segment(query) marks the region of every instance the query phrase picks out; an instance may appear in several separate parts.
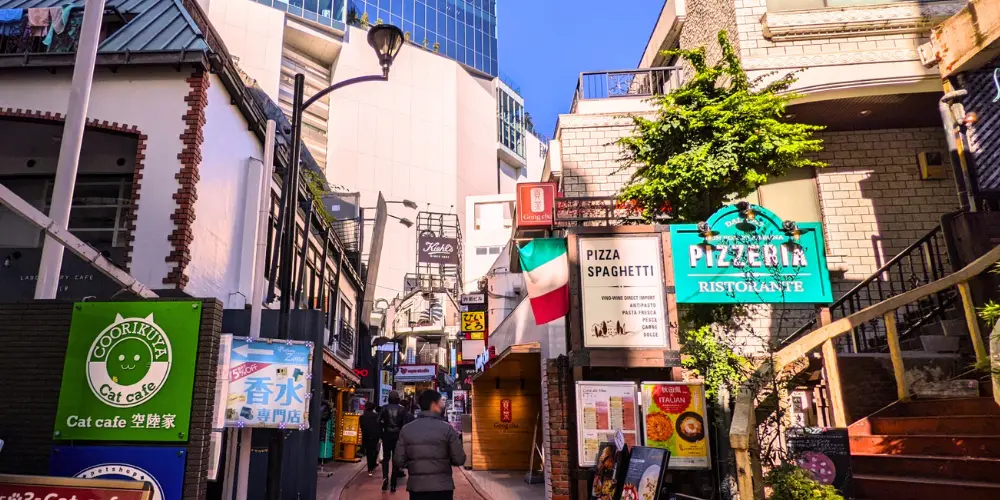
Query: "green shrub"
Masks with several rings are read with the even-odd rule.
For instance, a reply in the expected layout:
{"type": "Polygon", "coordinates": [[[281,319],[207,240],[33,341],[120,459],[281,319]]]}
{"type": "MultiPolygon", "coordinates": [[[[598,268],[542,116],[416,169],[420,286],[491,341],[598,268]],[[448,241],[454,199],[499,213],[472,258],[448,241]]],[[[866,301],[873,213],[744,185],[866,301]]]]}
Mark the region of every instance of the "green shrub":
{"type": "Polygon", "coordinates": [[[774,500],[844,500],[844,497],[839,494],[833,486],[820,484],[811,477],[807,471],[792,464],[786,463],[770,471],[765,479],[765,483],[772,491],[769,499],[774,500]]]}

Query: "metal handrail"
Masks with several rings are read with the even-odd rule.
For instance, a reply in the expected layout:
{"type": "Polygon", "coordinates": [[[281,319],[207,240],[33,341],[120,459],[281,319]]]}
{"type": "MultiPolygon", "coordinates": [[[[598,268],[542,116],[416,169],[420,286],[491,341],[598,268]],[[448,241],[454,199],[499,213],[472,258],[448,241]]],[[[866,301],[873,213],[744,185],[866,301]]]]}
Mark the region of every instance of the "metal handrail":
{"type": "Polygon", "coordinates": [[[580,72],[570,111],[571,114],[576,112],[578,102],[582,100],[633,97],[650,97],[656,95],[662,95],[680,86],[680,68],[675,66],[590,72],[580,72]]]}

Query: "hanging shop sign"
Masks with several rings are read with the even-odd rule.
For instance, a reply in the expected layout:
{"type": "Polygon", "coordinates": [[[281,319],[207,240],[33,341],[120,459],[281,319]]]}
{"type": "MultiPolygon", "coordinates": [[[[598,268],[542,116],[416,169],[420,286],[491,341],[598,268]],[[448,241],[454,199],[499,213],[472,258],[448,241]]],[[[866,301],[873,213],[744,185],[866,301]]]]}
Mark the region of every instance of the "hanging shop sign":
{"type": "Polygon", "coordinates": [[[444,264],[459,265],[458,244],[457,238],[436,237],[427,235],[420,235],[418,239],[418,263],[435,264],[444,264]]]}
{"type": "Polygon", "coordinates": [[[463,305],[468,305],[485,304],[486,302],[484,293],[467,293],[467,294],[461,294],[459,303],[463,305]]]}
{"type": "Polygon", "coordinates": [[[706,406],[704,388],[702,382],[642,382],[641,389],[643,400],[643,441],[646,446],[665,449],[670,452],[670,469],[705,469],[711,466],[705,410],[706,406]]]}
{"type": "Polygon", "coordinates": [[[0,475],[0,499],[6,500],[17,499],[59,500],[74,499],[80,500],[103,499],[130,500],[151,500],[151,488],[144,483],[139,483],[131,480],[121,481],[109,480],[77,479],[43,476],[0,475]]]}
{"type": "Polygon", "coordinates": [[[850,441],[847,429],[839,428],[824,428],[807,427],[789,429],[786,439],[789,455],[795,463],[810,473],[815,480],[824,485],[832,485],[846,498],[853,498],[852,483],[853,476],[851,465],[850,441]]]}
{"type": "Polygon", "coordinates": [[[231,366],[229,372],[229,393],[226,410],[226,425],[230,427],[260,427],[303,430],[309,428],[309,400],[311,396],[311,381],[314,350],[311,342],[233,337],[231,352],[231,366]]]}
{"type": "Polygon", "coordinates": [[[541,183],[518,183],[516,194],[516,207],[517,227],[521,228],[536,227],[549,227],[553,226],[556,191],[556,183],[543,182],[541,183]]]}
{"type": "Polygon", "coordinates": [[[475,311],[471,312],[462,312],[462,332],[469,333],[478,332],[480,333],[485,331],[485,312],[481,311],[475,311]]]}
{"type": "Polygon", "coordinates": [[[199,328],[202,309],[201,302],[82,302],[74,306],[59,398],[54,434],[55,440],[135,441],[186,441],[188,437],[199,328]]]}
{"type": "MultiPolygon", "coordinates": [[[[151,486],[150,500],[178,500],[182,499],[185,464],[187,456],[186,447],[132,447],[110,446],[55,446],[53,450],[50,463],[50,473],[55,476],[85,479],[118,480],[148,482],[151,486]]],[[[101,497],[77,497],[81,500],[101,497]]]]}
{"type": "Polygon", "coordinates": [[[400,365],[397,370],[395,378],[395,382],[418,382],[433,381],[437,374],[437,369],[436,365],[400,365]]]}
{"type": "Polygon", "coordinates": [[[500,421],[505,423],[509,423],[513,421],[512,402],[510,399],[502,399],[500,406],[500,421]]]}
{"type": "Polygon", "coordinates": [[[634,236],[579,238],[579,251],[584,343],[586,347],[609,347],[628,348],[632,347],[663,348],[669,347],[663,275],[663,262],[660,236],[634,236]]]}
{"type": "Polygon", "coordinates": [[[578,455],[579,465],[587,468],[596,464],[601,442],[614,442],[616,432],[621,430],[626,444],[630,447],[637,445],[639,424],[636,403],[636,385],[632,382],[577,381],[576,385],[577,431],[578,455]]]}
{"type": "Polygon", "coordinates": [[[704,223],[670,225],[677,303],[828,303],[832,301],[832,291],[825,253],[821,223],[783,221],[764,207],[742,203],[720,209],[704,223]]]}

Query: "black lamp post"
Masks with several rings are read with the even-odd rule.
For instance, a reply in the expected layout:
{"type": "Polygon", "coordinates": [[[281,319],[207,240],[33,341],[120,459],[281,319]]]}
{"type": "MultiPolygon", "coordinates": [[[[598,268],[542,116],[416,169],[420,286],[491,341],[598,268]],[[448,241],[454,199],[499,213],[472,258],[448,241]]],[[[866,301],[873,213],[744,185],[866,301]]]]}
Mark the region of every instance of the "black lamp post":
{"type": "MultiPolygon", "coordinates": [[[[371,27],[366,39],[377,55],[383,74],[356,77],[333,84],[306,100],[304,94],[304,74],[299,73],[294,76],[294,90],[291,123],[291,153],[287,171],[283,180],[281,200],[282,218],[279,222],[280,231],[279,252],[279,288],[281,292],[279,314],[278,334],[284,339],[290,338],[289,319],[292,295],[293,261],[295,252],[296,212],[298,205],[298,191],[302,114],[305,109],[334,90],[357,83],[372,81],[384,81],[388,79],[389,70],[404,41],[403,32],[396,26],[383,24],[371,27]]],[[[270,441],[266,499],[281,500],[281,477],[284,431],[275,430],[270,441]]],[[[305,237],[308,237],[309,220],[305,220],[305,237]]],[[[323,342],[315,342],[318,347],[323,342]]]]}

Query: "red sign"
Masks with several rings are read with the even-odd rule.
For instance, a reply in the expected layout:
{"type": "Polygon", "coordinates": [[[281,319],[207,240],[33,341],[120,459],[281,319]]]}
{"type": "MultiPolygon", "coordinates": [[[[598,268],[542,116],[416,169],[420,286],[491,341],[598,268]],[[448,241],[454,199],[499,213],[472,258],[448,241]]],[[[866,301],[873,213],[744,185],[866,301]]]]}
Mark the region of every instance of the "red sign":
{"type": "Polygon", "coordinates": [[[369,374],[369,370],[365,369],[360,369],[354,368],[356,369],[353,369],[354,374],[360,377],[367,377],[369,374]]]}
{"type": "Polygon", "coordinates": [[[250,362],[246,362],[235,366],[230,369],[230,381],[235,381],[239,380],[265,368],[270,365],[270,363],[250,362]]]}
{"type": "Polygon", "coordinates": [[[502,399],[500,407],[500,418],[501,422],[508,423],[512,422],[512,403],[510,399],[502,399]]]}
{"type": "Polygon", "coordinates": [[[62,500],[145,500],[150,497],[150,490],[141,483],[129,481],[117,481],[26,476],[0,476],[0,499],[9,500],[15,499],[62,500]]]}
{"type": "Polygon", "coordinates": [[[556,192],[556,183],[546,182],[548,183],[517,183],[516,204],[517,227],[551,227],[553,222],[556,192]]]}
{"type": "Polygon", "coordinates": [[[668,413],[679,414],[687,409],[691,402],[691,392],[687,385],[656,385],[653,391],[653,399],[659,408],[668,413]]]}

